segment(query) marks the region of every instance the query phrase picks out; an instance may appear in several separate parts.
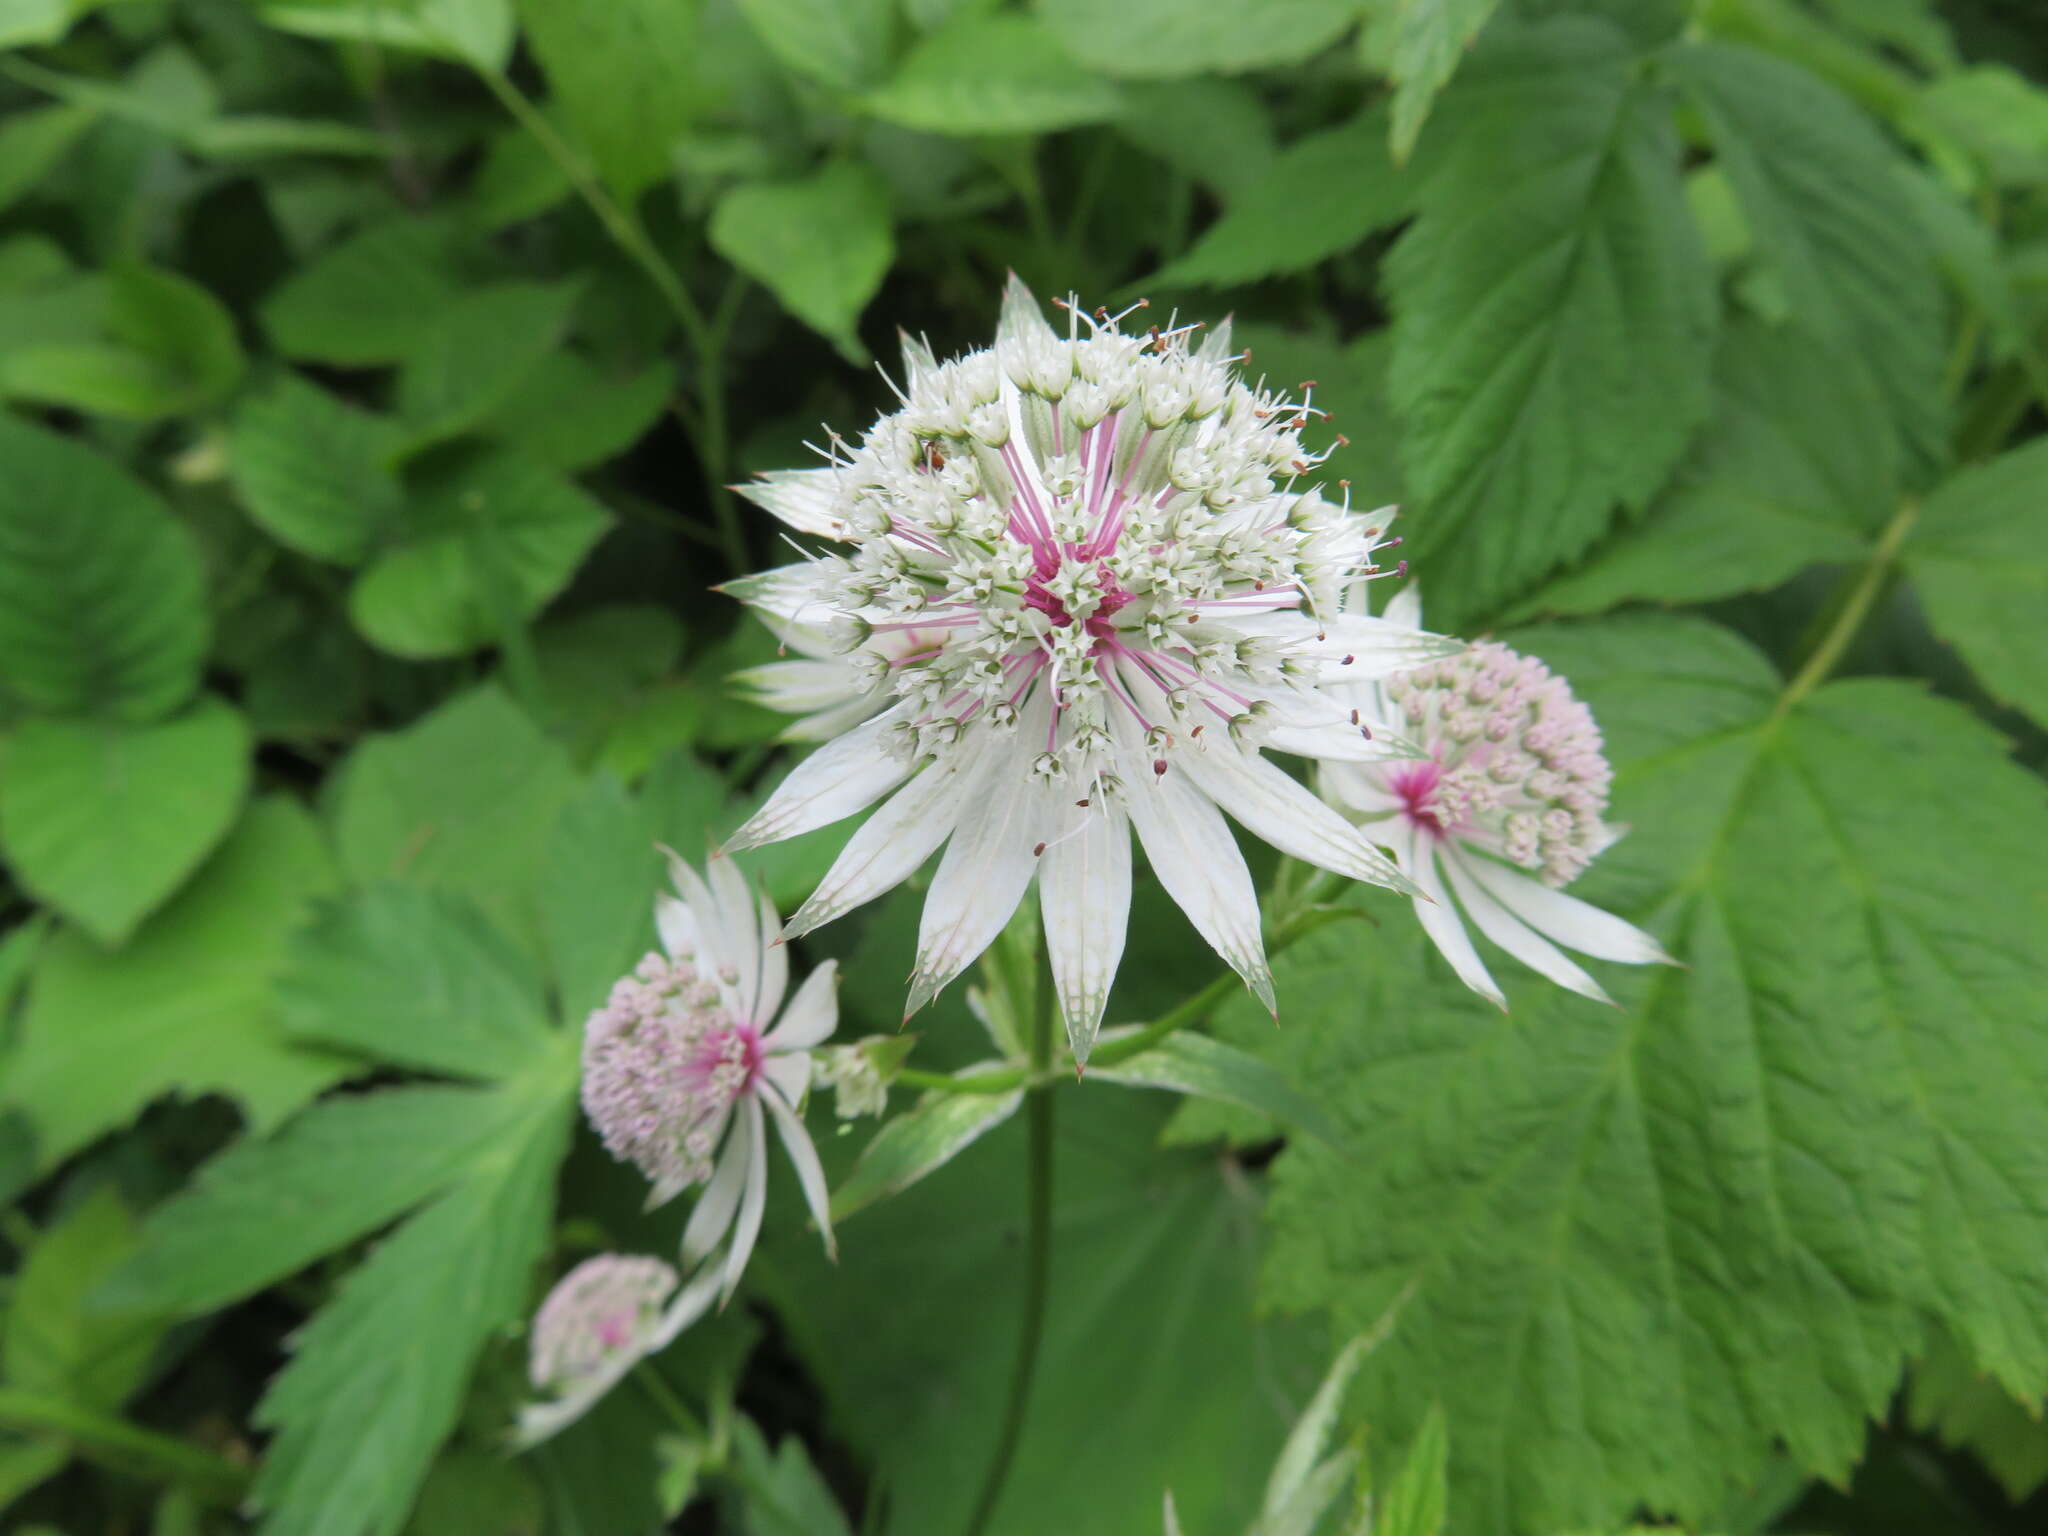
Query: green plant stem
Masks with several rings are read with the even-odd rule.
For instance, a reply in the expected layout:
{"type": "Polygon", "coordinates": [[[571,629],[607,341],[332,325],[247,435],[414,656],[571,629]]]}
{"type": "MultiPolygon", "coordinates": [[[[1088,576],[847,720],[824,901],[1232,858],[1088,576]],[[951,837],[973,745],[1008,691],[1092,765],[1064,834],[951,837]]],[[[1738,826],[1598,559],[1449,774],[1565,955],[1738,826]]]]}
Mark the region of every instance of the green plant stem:
{"type": "Polygon", "coordinates": [[[12,1429],[55,1434],[89,1449],[115,1453],[127,1460],[149,1464],[168,1480],[182,1482],[213,1503],[225,1506],[237,1503],[247,1488],[248,1472],[211,1452],[177,1438],[140,1427],[71,1402],[13,1388],[0,1388],[0,1424],[12,1429]]]}
{"type": "Polygon", "coordinates": [[[695,411],[676,413],[693,440],[720,531],[725,554],[734,572],[744,572],[749,565],[741,524],[728,489],[723,380],[723,345],[738,298],[739,278],[732,279],[717,315],[708,319],[631,209],[617,201],[580,154],[503,71],[481,68],[476,71],[510,117],[530,133],[565,175],[616,245],[643,270],[682,328],[697,359],[700,397],[695,411]]]}
{"type": "Polygon", "coordinates": [[[1007,1403],[994,1454],[966,1529],[967,1536],[981,1536],[1000,1498],[1017,1451],[1031,1396],[1043,1331],[1050,1277],[1053,1158],[1053,1096],[1050,1078],[1055,1007],[1054,988],[1045,941],[1041,933],[1030,1046],[1033,1075],[1026,1108],[1029,1137],[1025,1290],[1018,1345],[1007,1403]]]}
{"type": "Polygon", "coordinates": [[[1772,718],[1781,718],[1833,672],[1892,578],[1897,554],[1918,516],[1919,502],[1910,498],[1901,503],[1865,564],[1847,578],[1833,619],[1780,696],[1772,718]]]}
{"type": "Polygon", "coordinates": [[[706,1438],[705,1427],[680,1399],[649,1361],[643,1360],[634,1369],[633,1375],[642,1389],[664,1415],[686,1436],[701,1440],[706,1438]]]}

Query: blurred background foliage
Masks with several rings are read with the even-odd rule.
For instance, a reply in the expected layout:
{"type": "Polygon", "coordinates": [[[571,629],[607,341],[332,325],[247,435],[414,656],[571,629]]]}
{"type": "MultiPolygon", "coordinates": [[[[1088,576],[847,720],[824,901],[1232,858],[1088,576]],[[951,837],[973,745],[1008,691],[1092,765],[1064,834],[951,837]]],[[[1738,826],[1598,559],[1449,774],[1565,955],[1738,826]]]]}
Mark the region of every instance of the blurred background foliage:
{"type": "MultiPolygon", "coordinates": [[[[1390,898],[1285,957],[1283,1030],[1227,1008],[1216,1029],[1288,1070],[1357,1133],[1355,1155],[1287,1141],[1255,1118],[1082,1084],[1061,1124],[1053,1317],[1034,1414],[995,1529],[1037,1535],[1153,1531],[1169,1485],[1188,1532],[1243,1530],[1273,1455],[1338,1343],[1404,1302],[1344,1416],[1380,1477],[1431,1423],[1448,1427],[1448,1509],[1404,1513],[1412,1531],[1563,1533],[1658,1518],[1706,1532],[2037,1532],[2048,1517],[2048,1129],[2043,653],[2048,651],[2048,18],[2028,0],[0,0],[0,1243],[0,1518],[19,1531],[196,1533],[953,1532],[991,1441],[1016,1318],[1022,1145],[1008,1125],[921,1186],[850,1221],[829,1269],[783,1188],[744,1300],[556,1444],[512,1460],[500,1440],[522,1388],[520,1325],[550,1277],[596,1248],[666,1249],[676,1234],[580,1129],[573,1101],[579,1020],[646,943],[657,835],[690,850],[730,829],[780,773],[779,720],[731,696],[724,677],[772,650],[709,586],[787,556],[778,531],[726,488],[874,417],[899,326],[947,351],[986,342],[1006,268],[1049,295],[1236,320],[1254,374],[1315,384],[1354,503],[1395,502],[1439,628],[1498,629],[1564,668],[1609,729],[1630,837],[1588,884],[1676,944],[1690,971],[1622,981],[1617,1011],[1523,985],[1507,1023],[1451,984],[1390,898]]],[[[805,943],[844,962],[847,1037],[896,1027],[918,896],[907,891],[805,943]]],[[[1215,969],[1176,912],[1142,889],[1116,1015],[1157,1015],[1215,969]]],[[[957,995],[920,1020],[919,1064],[957,1066],[988,1049],[957,995]]],[[[830,831],[753,860],[787,911],[832,857],[830,831]]],[[[866,1139],[815,1115],[836,1175],[866,1139]]]]}

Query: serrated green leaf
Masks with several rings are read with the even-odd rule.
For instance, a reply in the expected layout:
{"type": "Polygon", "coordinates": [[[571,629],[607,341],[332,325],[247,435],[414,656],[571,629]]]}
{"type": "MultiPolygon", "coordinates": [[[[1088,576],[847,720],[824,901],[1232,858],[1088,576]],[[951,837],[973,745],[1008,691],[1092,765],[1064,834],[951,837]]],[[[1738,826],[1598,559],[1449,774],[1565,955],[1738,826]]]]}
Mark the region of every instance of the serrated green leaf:
{"type": "Polygon", "coordinates": [[[1618,528],[1572,570],[1552,580],[1509,611],[1511,620],[1542,613],[1595,613],[1629,600],[1700,601],[1778,584],[1812,563],[1854,561],[1868,554],[1872,535],[1897,506],[1899,457],[1884,403],[1873,387],[1831,349],[1799,334],[1746,319],[1729,330],[1716,366],[1714,413],[1671,485],[1638,524],[1618,528]]]}
{"type": "Polygon", "coordinates": [[[143,420],[197,411],[220,402],[239,381],[245,364],[231,315],[208,291],[178,274],[123,261],[105,273],[104,341],[49,341],[0,354],[0,394],[99,414],[143,420]]]}
{"type": "Polygon", "coordinates": [[[1164,285],[1226,286],[1308,268],[1359,243],[1371,232],[1394,222],[1405,213],[1413,189],[1386,157],[1380,114],[1368,113],[1354,121],[1304,137],[1280,151],[1256,179],[1244,185],[1228,203],[1222,217],[1187,251],[1165,266],[1151,281],[1164,285]]]}
{"type": "Polygon", "coordinates": [[[629,734],[640,714],[680,662],[685,640],[683,626],[670,611],[649,605],[612,605],[537,626],[533,635],[535,658],[551,727],[581,761],[605,756],[623,734],[629,734]]]}
{"type": "MultiPolygon", "coordinates": [[[[1368,1422],[1398,1440],[1444,1403],[1461,1528],[1483,1532],[1610,1524],[1634,1506],[1703,1518],[1726,1487],[1756,1478],[1781,1442],[1806,1469],[1839,1477],[1859,1454],[1866,1418],[1882,1412],[1928,1311],[1956,1330],[1974,1361],[2019,1391],[2048,1380],[2048,1222],[2009,1199],[2048,1169],[2048,1138],[2034,1109],[2048,1070],[2039,1030],[2048,977],[2035,934],[2048,894],[2035,849],[2048,832],[2037,784],[1965,712],[1894,681],[1837,682],[1776,717],[1777,678],[1741,641],[1695,621],[1642,619],[1542,630],[1516,640],[1562,670],[1598,715],[1617,765],[1616,813],[1635,828],[1584,880],[1589,901],[1650,921],[1689,967],[1618,976],[1612,1011],[1555,991],[1528,997],[1505,1023],[1455,985],[1418,939],[1394,933],[1363,955],[1356,935],[1311,937],[1278,964],[1295,1011],[1278,1044],[1300,1079],[1320,1081],[1358,1138],[1355,1164],[1303,1141],[1281,1157],[1266,1293],[1279,1306],[1331,1306],[1345,1326],[1369,1321],[1405,1286],[1417,1287],[1363,1392],[1368,1422]]],[[[1268,1041],[1264,1020],[1225,1016],[1231,1039],[1268,1041]]]]}
{"type": "Polygon", "coordinates": [[[250,517],[280,542],[313,557],[346,565],[359,564],[404,515],[404,493],[388,463],[403,439],[400,429],[387,419],[355,408],[295,373],[283,373],[267,391],[250,399],[236,415],[229,451],[230,476],[250,517]]]}
{"type": "Polygon", "coordinates": [[[483,430],[540,465],[566,473],[585,469],[628,449],[659,418],[675,387],[675,366],[660,360],[624,377],[608,377],[573,352],[558,351],[542,359],[483,424],[483,430]]]}
{"type": "Polygon", "coordinates": [[[892,0],[740,0],[740,7],[764,45],[788,68],[825,86],[848,92],[872,85],[889,63],[896,24],[892,0]]]}
{"type": "Polygon", "coordinates": [[[230,828],[248,790],[250,740],[247,725],[236,711],[210,695],[176,719],[153,725],[43,719],[25,722],[0,747],[0,848],[22,885],[72,919],[105,945],[118,946],[190,876],[230,828]]]}
{"type": "Polygon", "coordinates": [[[397,880],[458,890],[474,898],[512,933],[537,936],[539,919],[532,895],[559,815],[578,788],[568,757],[501,691],[488,687],[456,697],[405,731],[367,739],[347,762],[329,804],[340,867],[354,884],[397,880]]]}
{"type": "Polygon", "coordinates": [[[857,332],[858,319],[888,270],[894,250],[886,186],[871,168],[852,162],[836,162],[799,181],[741,184],[724,195],[713,211],[708,234],[713,246],[727,260],[771,289],[785,308],[831,340],[851,362],[867,358],[857,332]]]}
{"type": "Polygon", "coordinates": [[[190,1316],[227,1306],[376,1230],[454,1183],[533,1112],[519,1091],[434,1085],[402,1087],[365,1095],[338,1095],[308,1109],[271,1138],[240,1141],[205,1166],[192,1184],[150,1214],[135,1255],[95,1294],[95,1304],[137,1306],[190,1316]]]}
{"type": "Polygon", "coordinates": [[[1396,85],[1389,124],[1391,152],[1396,161],[1405,161],[1411,153],[1432,104],[1499,5],[1499,0],[1374,0],[1378,15],[1369,14],[1367,23],[1374,63],[1383,67],[1396,85]]]}
{"type": "Polygon", "coordinates": [[[91,449],[9,415],[0,415],[0,700],[30,710],[140,721],[160,717],[184,702],[195,688],[208,631],[199,555],[190,537],[158,499],[91,449]]]}
{"type": "Polygon", "coordinates": [[[1814,74],[1766,54],[1737,45],[1701,44],[1671,49],[1665,57],[1672,75],[1700,112],[1718,157],[1743,204],[1759,251],[1781,283],[1792,318],[1861,360],[1887,401],[1911,463],[1924,469],[1945,457],[1947,426],[1942,380],[1946,324],[1940,278],[1929,250],[1896,208],[1898,156],[1874,124],[1814,74]]]}
{"type": "Polygon", "coordinates": [[[1199,77],[1171,82],[1137,82],[1124,87],[1129,109],[1116,119],[1115,129],[1137,146],[1228,197],[1242,189],[1252,189],[1277,155],[1274,127],[1265,104],[1250,85],[1230,79],[1199,77]]]}
{"type": "Polygon", "coordinates": [[[831,1214],[836,1223],[877,1201],[901,1192],[946,1164],[990,1130],[1014,1116],[1024,1100],[1021,1090],[1002,1093],[969,1093],[933,1095],[909,1110],[888,1118],[863,1150],[857,1163],[832,1195],[831,1214]]]}
{"type": "Polygon", "coordinates": [[[505,404],[562,341],[583,284],[574,281],[559,283],[507,282],[476,290],[455,301],[425,331],[408,354],[397,383],[397,410],[409,429],[411,449],[430,445],[472,429],[505,404]]]}
{"type": "Polygon", "coordinates": [[[600,775],[564,810],[555,829],[542,882],[540,901],[555,992],[565,1017],[579,1023],[589,1011],[603,1005],[611,988],[653,945],[652,906],[665,878],[653,833],[645,817],[614,780],[600,775]]]}
{"type": "Polygon", "coordinates": [[[439,1444],[455,1425],[473,1363],[486,1341],[521,1317],[549,1230],[555,1172],[566,1146],[572,1099],[565,1091],[540,1105],[463,1180],[411,1218],[340,1285],[333,1298],[298,1335],[293,1359],[257,1407],[256,1423],[275,1432],[253,1490],[253,1501],[264,1514],[263,1530],[282,1536],[369,1536],[400,1528],[439,1444]]]}
{"type": "Polygon", "coordinates": [[[894,75],[862,102],[873,115],[918,130],[955,135],[1040,133],[1104,120],[1119,114],[1123,101],[1113,85],[1079,66],[1044,27],[1025,15],[960,13],[918,43],[894,75]]]}
{"type": "Polygon", "coordinates": [[[521,0],[520,12],[527,40],[540,64],[563,122],[613,189],[630,196],[672,171],[671,150],[699,113],[699,0],[521,0]]]}
{"type": "Polygon", "coordinates": [[[504,68],[516,37],[511,0],[261,0],[261,17],[270,27],[308,37],[368,44],[435,55],[489,69],[504,68]]]}
{"type": "Polygon", "coordinates": [[[167,1321],[159,1309],[109,1308],[87,1303],[87,1295],[135,1249],[135,1222],[114,1186],[103,1184],[42,1233],[15,1276],[0,1342],[7,1385],[102,1412],[114,1412],[139,1385],[167,1321]]]}
{"type": "Polygon", "coordinates": [[[1493,31],[1438,106],[1442,130],[1420,171],[1419,216],[1388,257],[1387,284],[1395,318],[1390,393],[1408,428],[1404,456],[1410,500],[1403,531],[1448,625],[1458,627],[1589,546],[1610,525],[1617,503],[1640,507],[1658,488],[1708,407],[1707,370],[1716,314],[1710,269],[1686,213],[1668,99],[1638,68],[1626,38],[1606,23],[1567,17],[1536,28],[1493,31]]]}
{"type": "Polygon", "coordinates": [[[1380,1536],[1442,1536],[1449,1501],[1448,1478],[1448,1444],[1445,1416],[1440,1406],[1431,1406],[1398,1471],[1377,1503],[1374,1531],[1380,1536]]]}
{"type": "Polygon", "coordinates": [[[350,616],[364,636],[384,651],[411,659],[456,655],[493,642],[540,610],[566,583],[611,521],[604,507],[561,477],[505,449],[486,449],[434,463],[418,475],[402,541],[387,548],[358,577],[349,596],[350,616]]]}
{"type": "MultiPolygon", "coordinates": [[[[1191,1532],[1243,1530],[1255,1513],[1266,1472],[1325,1363],[1322,1337],[1255,1319],[1250,1298],[1258,1186],[1211,1155],[1158,1152],[1161,1103],[1140,1095],[1062,1091],[1056,1126],[1049,1304],[1032,1399],[1006,1490],[986,1528],[989,1536],[1121,1536],[1157,1530],[1162,1490],[1171,1486],[1191,1532]]],[[[798,1224],[763,1241],[773,1265],[757,1264],[797,1349],[823,1388],[833,1427],[890,1488],[890,1528],[906,1532],[963,1530],[1002,1414],[1022,1299],[1026,1138],[1013,1122],[916,1187],[867,1211],[841,1231],[839,1263],[830,1265],[798,1224]]]]}
{"type": "Polygon", "coordinates": [[[528,956],[499,932],[473,903],[458,893],[394,884],[371,887],[322,906],[295,940],[278,995],[284,1023],[294,1036],[320,1045],[360,1053],[372,1060],[460,1078],[500,1079],[526,1070],[549,1045],[549,1020],[542,982],[528,956]]]}
{"type": "Polygon", "coordinates": [[[1325,1111],[1270,1064],[1215,1039],[1183,1030],[1138,1054],[1092,1071],[1088,1078],[1130,1087],[1153,1088],[1234,1104],[1272,1117],[1283,1124],[1303,1130],[1343,1150],[1346,1136],[1325,1111]]]}
{"type": "Polygon", "coordinates": [[[271,1126],[341,1074],[343,1062],[289,1041],[278,1024],[271,993],[291,934],[333,878],[329,856],[310,817],[288,799],[274,797],[253,803],[229,838],[185,890],[122,950],[108,954],[79,933],[53,934],[38,960],[16,1050],[8,1062],[3,1102],[21,1110],[34,1133],[36,1167],[46,1170],[165,1093],[220,1093],[235,1099],[254,1126],[271,1126]]]}
{"type": "Polygon", "coordinates": [[[286,357],[345,366],[393,364],[411,355],[424,335],[442,319],[460,292],[451,262],[451,227],[446,221],[409,217],[371,225],[297,270],[263,305],[263,319],[273,342],[286,357]]]}
{"type": "Polygon", "coordinates": [[[734,1423],[735,1477],[741,1488],[747,1530],[754,1536],[852,1536],[852,1528],[830,1489],[811,1462],[799,1437],[787,1434],[772,1455],[762,1432],[744,1415],[734,1423]]]}
{"type": "Polygon", "coordinates": [[[1966,1353],[1943,1330],[1931,1329],[1925,1349],[1912,1366],[1906,1400],[1911,1423],[1922,1432],[1937,1434],[1945,1444],[1971,1453],[1992,1473],[2014,1503],[2025,1503],[2048,1479],[2048,1423],[2043,1422],[2037,1405],[2023,1404],[1996,1381],[1973,1369],[1966,1353]]]}
{"type": "Polygon", "coordinates": [[[2048,724],[2048,682],[2040,664],[2048,649],[2048,498],[2044,498],[2044,475],[2048,475],[2048,443],[2037,440],[1947,480],[1931,494],[1900,553],[1938,635],[1955,645],[1989,693],[2048,724]]]}
{"type": "Polygon", "coordinates": [[[2048,93],[2008,66],[1994,63],[1950,71],[1922,86],[1908,111],[1907,122],[1918,133],[1932,133],[1956,142],[1978,160],[1995,184],[2035,187],[2048,180],[2048,93]]]}
{"type": "Polygon", "coordinates": [[[1121,0],[1108,6],[1097,0],[1036,0],[1036,9],[1049,29],[1075,58],[1109,76],[1137,79],[1172,79],[1212,72],[1227,74],[1300,62],[1320,51],[1346,29],[1356,15],[1359,0],[1264,0],[1250,7],[1211,0],[1121,0]]]}

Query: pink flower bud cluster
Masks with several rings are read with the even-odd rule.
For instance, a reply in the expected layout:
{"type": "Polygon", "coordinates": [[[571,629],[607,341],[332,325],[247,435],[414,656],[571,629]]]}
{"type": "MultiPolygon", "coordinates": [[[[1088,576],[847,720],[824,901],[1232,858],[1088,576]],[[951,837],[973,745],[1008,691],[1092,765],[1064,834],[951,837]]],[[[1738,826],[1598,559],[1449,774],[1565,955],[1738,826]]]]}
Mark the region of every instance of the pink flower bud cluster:
{"type": "Polygon", "coordinates": [[[587,1114],[614,1156],[637,1164],[663,1197],[708,1178],[734,1102],[753,1087],[764,1055],[758,1030],[731,1012],[713,978],[700,975],[691,960],[649,953],[586,1021],[581,1094],[587,1114]]]}
{"type": "Polygon", "coordinates": [[[1384,690],[1412,736],[1431,753],[1432,763],[1395,776],[1414,816],[1437,833],[1475,842],[1559,888],[1571,882],[1613,838],[1602,820],[1612,776],[1597,723],[1565,682],[1540,662],[1494,642],[1484,642],[1458,656],[1413,668],[1388,680],[1384,690]]]}
{"type": "Polygon", "coordinates": [[[641,1355],[659,1325],[662,1308],[679,1280],[676,1270],[660,1259],[604,1253],[584,1262],[558,1282],[537,1313],[530,1335],[530,1377],[536,1389],[557,1394],[570,1393],[628,1357],[641,1355]]]}

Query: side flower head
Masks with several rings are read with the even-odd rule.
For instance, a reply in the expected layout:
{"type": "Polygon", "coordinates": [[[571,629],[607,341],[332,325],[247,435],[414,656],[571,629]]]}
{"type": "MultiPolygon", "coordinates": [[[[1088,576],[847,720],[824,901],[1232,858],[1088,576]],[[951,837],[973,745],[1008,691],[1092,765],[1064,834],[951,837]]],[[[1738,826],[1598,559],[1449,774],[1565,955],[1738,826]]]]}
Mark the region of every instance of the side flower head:
{"type": "Polygon", "coordinates": [[[1241,379],[1224,328],[1199,341],[1193,326],[1124,333],[1117,317],[1068,309],[1063,336],[1013,278],[994,348],[940,364],[923,345],[906,341],[903,404],[853,445],[834,438],[828,468],[775,474],[743,491],[799,532],[839,542],[840,550],[730,585],[800,657],[747,674],[765,701],[805,717],[790,734],[824,742],[727,845],[737,850],[800,834],[882,803],[788,926],[797,935],[889,890],[945,845],[924,913],[907,1014],[924,1005],[987,946],[1037,878],[1057,992],[1076,1059],[1088,1056],[1125,943],[1134,830],[1156,875],[1209,943],[1273,1007],[1253,884],[1223,814],[1285,852],[1344,875],[1408,891],[1408,880],[1357,829],[1262,755],[1268,749],[1367,765],[1415,751],[1325,686],[1338,678],[1378,678],[1462,648],[1412,627],[1342,610],[1341,593],[1379,571],[1388,514],[1361,515],[1322,499],[1307,482],[1321,458],[1301,438],[1317,409],[1241,379]]]}
{"type": "Polygon", "coordinates": [[[583,1106],[613,1156],[636,1164],[653,1185],[649,1204],[661,1204],[692,1185],[704,1186],[683,1233],[682,1258],[692,1270],[725,1243],[718,1289],[729,1298],[754,1247],[765,1211],[768,1121],[773,1121],[829,1252],[834,1251],[825,1178],[800,1114],[812,1074],[811,1052],[836,1028],[835,965],[817,968],[784,1006],[789,977],[788,951],[778,943],[779,917],[764,895],[757,898],[728,859],[713,858],[706,877],[671,853],[670,868],[678,893],[657,898],[656,921],[664,952],[648,954],[586,1023],[582,1085],[583,1106]]]}
{"type": "Polygon", "coordinates": [[[677,1292],[679,1275],[668,1263],[650,1257],[603,1254],[584,1261],[555,1284],[535,1316],[529,1335],[529,1375],[542,1400],[520,1410],[515,1442],[526,1447],[552,1436],[587,1411],[640,1360],[660,1350],[709,1307],[717,1288],[703,1279],[677,1292]]]}
{"type": "MultiPolygon", "coordinates": [[[[1649,934],[1562,891],[1621,833],[1603,820],[1612,775],[1594,717],[1563,680],[1537,660],[1487,641],[1463,653],[1342,690],[1364,710],[1389,719],[1416,740],[1427,755],[1418,760],[1375,764],[1325,763],[1319,773],[1324,794],[1362,824],[1430,900],[1414,903],[1425,932],[1466,984],[1504,1009],[1507,1005],[1466,931],[1460,910],[1491,942],[1555,982],[1592,999],[1610,1001],[1598,983],[1558,947],[1625,964],[1674,963],[1649,934]]],[[[1390,602],[1387,617],[1397,623],[1420,624],[1420,597],[1412,585],[1390,602]]]]}

